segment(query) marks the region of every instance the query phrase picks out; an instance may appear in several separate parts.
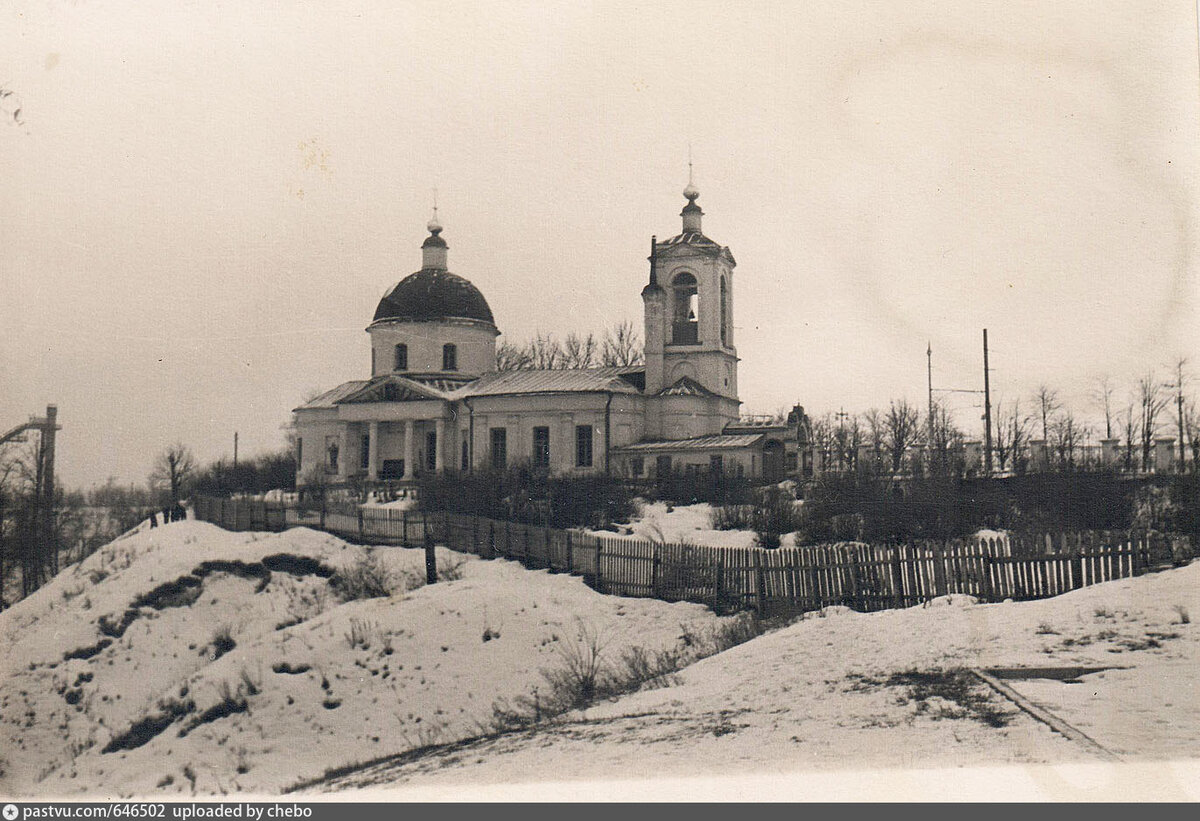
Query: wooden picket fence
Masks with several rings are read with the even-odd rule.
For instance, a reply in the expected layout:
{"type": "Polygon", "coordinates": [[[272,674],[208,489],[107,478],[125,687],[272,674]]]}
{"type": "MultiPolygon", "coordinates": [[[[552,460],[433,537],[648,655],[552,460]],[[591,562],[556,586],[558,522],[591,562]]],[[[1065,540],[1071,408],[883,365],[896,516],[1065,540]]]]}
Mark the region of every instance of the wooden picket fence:
{"type": "Polygon", "coordinates": [[[194,500],[195,517],[229,529],[278,531],[298,525],[321,529],[360,543],[419,547],[429,539],[459,552],[518,561],[527,567],[581,575],[596,591],[617,595],[703,603],[721,612],[750,608],[764,614],[795,613],[839,605],[862,611],[912,606],[951,594],[965,594],[986,602],[1041,599],[1097,583],[1138,575],[1170,558],[1170,543],[1159,534],[1077,533],[1029,537],[1004,536],[893,545],[851,543],[769,549],[657,543],[639,538],[601,535],[461,515],[351,506],[306,509],[275,502],[199,497],[194,500]]]}

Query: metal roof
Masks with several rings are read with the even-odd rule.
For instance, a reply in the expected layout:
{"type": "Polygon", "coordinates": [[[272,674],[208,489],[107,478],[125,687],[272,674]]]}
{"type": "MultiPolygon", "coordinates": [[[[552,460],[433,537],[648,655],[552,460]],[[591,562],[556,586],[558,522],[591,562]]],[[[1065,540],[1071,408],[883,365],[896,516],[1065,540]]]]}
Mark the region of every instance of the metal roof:
{"type": "Polygon", "coordinates": [[[658,248],[667,249],[674,247],[685,246],[696,249],[715,256],[726,256],[733,263],[733,258],[729,248],[721,245],[699,232],[685,232],[658,243],[658,248]]]}
{"type": "Polygon", "coordinates": [[[613,449],[617,452],[659,452],[689,450],[709,450],[753,447],[761,442],[764,438],[762,434],[743,434],[737,435],[720,434],[679,440],[661,440],[641,442],[613,449]]]}
{"type": "Polygon", "coordinates": [[[489,373],[449,395],[453,399],[468,397],[522,394],[596,392],[609,393],[636,394],[640,392],[619,374],[617,368],[587,369],[518,370],[489,373]]]}
{"type": "Polygon", "coordinates": [[[393,319],[426,321],[450,318],[467,318],[494,324],[492,312],[481,292],[469,281],[448,271],[437,269],[423,269],[398,282],[380,301],[374,315],[374,321],[393,319]]]}
{"type": "Polygon", "coordinates": [[[719,396],[690,377],[684,376],[668,387],[661,390],[658,395],[665,396],[701,396],[706,397],[719,396]]]}
{"type": "Polygon", "coordinates": [[[293,410],[333,408],[339,400],[354,393],[370,384],[370,380],[354,380],[342,384],[317,396],[293,410]]]}

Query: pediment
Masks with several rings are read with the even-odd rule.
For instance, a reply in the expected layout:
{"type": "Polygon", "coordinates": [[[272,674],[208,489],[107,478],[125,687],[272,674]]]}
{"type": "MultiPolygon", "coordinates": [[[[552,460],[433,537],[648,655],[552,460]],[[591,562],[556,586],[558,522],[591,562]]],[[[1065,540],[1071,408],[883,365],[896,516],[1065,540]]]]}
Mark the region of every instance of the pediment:
{"type": "Polygon", "coordinates": [[[438,400],[446,398],[435,389],[400,377],[389,376],[372,382],[359,390],[339,400],[337,404],[386,403],[438,400]]]}

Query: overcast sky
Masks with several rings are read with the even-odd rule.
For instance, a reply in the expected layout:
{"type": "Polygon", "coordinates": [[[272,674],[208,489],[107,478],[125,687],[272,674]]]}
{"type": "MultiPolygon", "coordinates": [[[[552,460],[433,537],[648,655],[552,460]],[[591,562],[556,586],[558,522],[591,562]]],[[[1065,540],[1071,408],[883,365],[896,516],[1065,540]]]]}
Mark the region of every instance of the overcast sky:
{"type": "MultiPolygon", "coordinates": [[[[765,413],[800,401],[811,413],[864,410],[902,396],[925,403],[927,341],[933,343],[935,388],[982,388],[981,329],[989,328],[994,393],[1014,399],[1047,382],[1084,413],[1095,377],[1113,376],[1122,399],[1140,373],[1190,355],[1200,385],[1197,255],[1198,86],[1196,5],[1189,2],[838,2],[302,3],[17,2],[0,10],[0,108],[8,117],[0,126],[0,430],[57,402],[62,423],[59,472],[67,486],[145,479],[154,455],[174,439],[189,444],[203,461],[230,454],[235,430],[244,456],[281,446],[291,411],[309,392],[369,373],[367,326],[381,293],[418,266],[435,186],[453,270],[482,289],[506,338],[594,329],[640,316],[649,237],[677,234],[690,142],[707,234],[735,254],[736,332],[744,410],[765,413]]],[[[951,394],[959,425],[980,428],[972,394],[951,394]]]]}

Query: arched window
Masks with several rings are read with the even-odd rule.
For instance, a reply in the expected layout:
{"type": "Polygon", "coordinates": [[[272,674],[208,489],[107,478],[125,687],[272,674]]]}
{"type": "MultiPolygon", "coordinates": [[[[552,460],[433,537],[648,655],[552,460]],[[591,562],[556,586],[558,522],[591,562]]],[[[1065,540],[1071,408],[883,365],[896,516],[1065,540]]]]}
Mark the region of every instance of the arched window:
{"type": "Polygon", "coordinates": [[[457,370],[457,354],[456,345],[447,343],[443,347],[443,365],[442,370],[449,371],[457,370]]]}
{"type": "Polygon", "coordinates": [[[408,366],[408,354],[406,344],[401,343],[396,345],[394,349],[394,370],[399,371],[407,370],[408,366]]]}
{"type": "Polygon", "coordinates": [[[720,337],[722,345],[728,345],[728,340],[729,311],[728,308],[728,290],[726,278],[722,275],[720,289],[720,337]]]}
{"type": "Polygon", "coordinates": [[[696,278],[688,272],[681,272],[672,279],[673,308],[672,339],[673,344],[695,344],[699,341],[698,334],[700,305],[696,278]]]}

